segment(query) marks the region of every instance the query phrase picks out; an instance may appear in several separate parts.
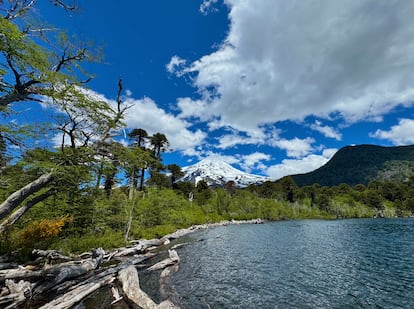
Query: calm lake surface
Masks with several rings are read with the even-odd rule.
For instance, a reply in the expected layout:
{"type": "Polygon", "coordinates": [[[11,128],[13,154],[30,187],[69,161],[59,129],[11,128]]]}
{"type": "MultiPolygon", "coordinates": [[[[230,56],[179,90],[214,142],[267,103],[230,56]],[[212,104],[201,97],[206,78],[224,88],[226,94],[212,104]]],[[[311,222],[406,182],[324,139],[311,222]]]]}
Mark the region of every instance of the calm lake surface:
{"type": "Polygon", "coordinates": [[[378,308],[414,308],[414,219],[360,219],[332,221],[312,220],[276,222],[259,225],[236,225],[214,228],[192,234],[183,239],[189,243],[178,250],[181,260],[180,270],[173,276],[173,282],[184,308],[378,308]]]}

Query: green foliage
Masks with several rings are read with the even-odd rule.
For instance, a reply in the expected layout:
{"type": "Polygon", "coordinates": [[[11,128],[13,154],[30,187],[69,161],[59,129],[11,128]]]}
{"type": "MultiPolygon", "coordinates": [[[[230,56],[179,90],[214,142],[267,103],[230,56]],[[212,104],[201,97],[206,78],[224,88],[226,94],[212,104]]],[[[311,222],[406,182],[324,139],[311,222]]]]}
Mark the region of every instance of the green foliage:
{"type": "MultiPolygon", "coordinates": [[[[195,201],[190,201],[186,192],[176,190],[151,187],[142,192],[136,191],[131,199],[126,188],[114,189],[108,199],[102,191],[85,191],[72,202],[67,192],[62,192],[31,209],[19,224],[6,233],[7,237],[0,242],[0,251],[17,250],[16,246],[10,246],[10,239],[19,244],[19,235],[30,227],[30,222],[47,217],[60,217],[70,213],[74,221],[57,236],[48,241],[41,246],[60,249],[66,252],[78,252],[101,246],[108,248],[125,245],[124,235],[131,217],[130,237],[135,239],[160,237],[177,229],[199,224],[224,220],[242,220],[258,218],[269,220],[283,220],[317,218],[323,219],[340,218],[363,218],[376,216],[380,210],[383,216],[410,216],[414,210],[414,191],[406,184],[400,185],[403,192],[402,201],[398,200],[392,201],[384,199],[381,188],[388,188],[387,182],[375,182],[368,187],[362,186],[351,187],[343,185],[331,188],[327,187],[313,186],[297,189],[294,202],[290,202],[286,195],[285,199],[275,198],[281,191],[275,193],[271,199],[257,193],[265,195],[270,193],[253,187],[243,190],[238,189],[231,193],[221,188],[210,189],[204,182],[194,189],[195,201]]],[[[275,185],[275,191],[281,188],[275,185]]]]}
{"type": "Polygon", "coordinates": [[[405,181],[409,175],[414,172],[414,146],[384,147],[369,145],[360,145],[358,146],[350,146],[340,149],[328,163],[313,172],[292,176],[293,180],[300,186],[305,186],[317,183],[326,186],[336,186],[345,183],[351,186],[362,184],[367,185],[371,180],[390,181],[400,183],[405,181]]]}

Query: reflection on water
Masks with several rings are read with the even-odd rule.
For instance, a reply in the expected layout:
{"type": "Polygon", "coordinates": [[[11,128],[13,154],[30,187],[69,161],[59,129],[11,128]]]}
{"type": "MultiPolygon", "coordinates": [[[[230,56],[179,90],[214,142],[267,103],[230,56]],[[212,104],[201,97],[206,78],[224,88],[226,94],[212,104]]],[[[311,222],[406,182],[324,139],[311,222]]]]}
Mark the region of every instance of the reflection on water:
{"type": "Polygon", "coordinates": [[[414,219],[361,219],[357,220],[323,221],[314,220],[278,222],[261,225],[237,225],[210,229],[192,235],[190,244],[180,249],[181,264],[180,271],[174,275],[174,284],[186,308],[414,308],[414,219]]]}

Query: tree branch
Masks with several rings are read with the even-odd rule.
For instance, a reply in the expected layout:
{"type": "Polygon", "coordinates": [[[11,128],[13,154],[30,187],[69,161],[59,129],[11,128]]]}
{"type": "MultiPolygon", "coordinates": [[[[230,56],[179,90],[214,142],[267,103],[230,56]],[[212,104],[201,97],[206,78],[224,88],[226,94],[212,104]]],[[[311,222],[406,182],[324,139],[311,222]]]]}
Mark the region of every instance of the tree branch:
{"type": "Polygon", "coordinates": [[[36,0],[24,0],[22,1],[14,1],[14,3],[12,7],[8,10],[6,15],[4,18],[8,20],[14,19],[22,15],[23,15],[35,4],[36,0]]]}
{"type": "Polygon", "coordinates": [[[66,64],[76,60],[77,61],[81,61],[85,59],[86,57],[86,48],[83,48],[76,53],[75,55],[71,56],[66,54],[68,48],[65,48],[65,49],[58,64],[57,64],[55,69],[54,70],[55,72],[59,72],[66,64]]]}
{"type": "Polygon", "coordinates": [[[39,195],[30,200],[23,206],[11,214],[5,221],[0,224],[0,234],[4,232],[4,231],[7,227],[12,225],[18,220],[31,208],[38,203],[44,200],[57,192],[54,188],[52,188],[42,194],[39,195]]]}
{"type": "Polygon", "coordinates": [[[61,0],[50,0],[55,6],[59,6],[68,11],[72,11],[71,12],[78,10],[78,6],[77,6],[75,1],[72,2],[72,5],[70,5],[61,0]]]}
{"type": "Polygon", "coordinates": [[[48,173],[42,175],[38,178],[17,191],[10,195],[0,206],[0,219],[2,219],[8,215],[12,211],[22,203],[26,198],[32,194],[37,192],[53,181],[54,177],[52,173],[48,173]]]}

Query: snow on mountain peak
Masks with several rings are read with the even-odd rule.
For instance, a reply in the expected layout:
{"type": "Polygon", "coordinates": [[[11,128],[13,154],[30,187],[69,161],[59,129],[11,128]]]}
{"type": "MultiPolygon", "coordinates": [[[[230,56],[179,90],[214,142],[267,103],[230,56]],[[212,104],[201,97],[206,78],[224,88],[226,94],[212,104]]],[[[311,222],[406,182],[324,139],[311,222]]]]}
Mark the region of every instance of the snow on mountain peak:
{"type": "Polygon", "coordinates": [[[252,184],[262,183],[266,181],[274,181],[274,179],[267,177],[245,173],[233,167],[229,164],[217,158],[212,157],[206,158],[195,164],[190,166],[181,168],[185,175],[178,181],[188,181],[197,184],[202,178],[210,186],[222,187],[229,181],[234,181],[237,187],[245,187],[252,184]]]}

